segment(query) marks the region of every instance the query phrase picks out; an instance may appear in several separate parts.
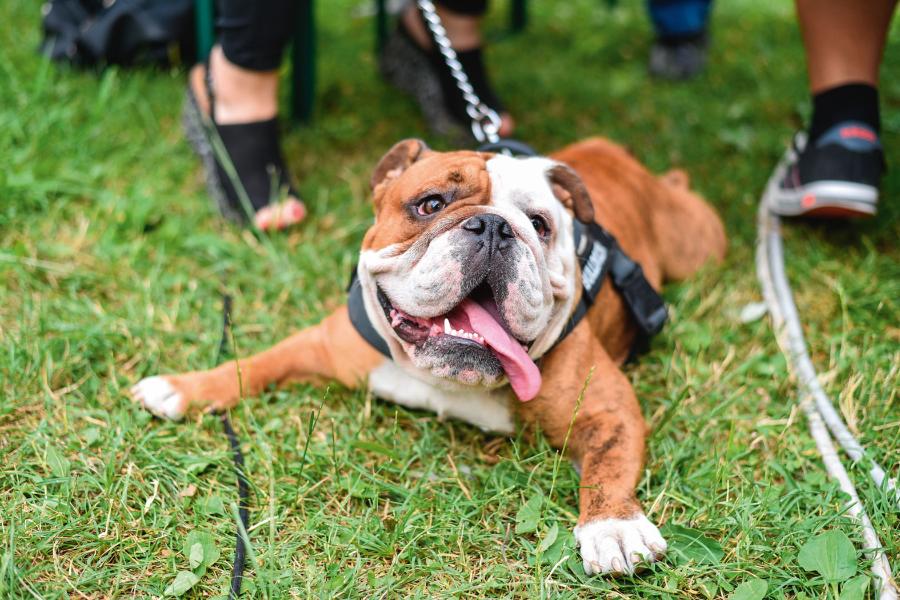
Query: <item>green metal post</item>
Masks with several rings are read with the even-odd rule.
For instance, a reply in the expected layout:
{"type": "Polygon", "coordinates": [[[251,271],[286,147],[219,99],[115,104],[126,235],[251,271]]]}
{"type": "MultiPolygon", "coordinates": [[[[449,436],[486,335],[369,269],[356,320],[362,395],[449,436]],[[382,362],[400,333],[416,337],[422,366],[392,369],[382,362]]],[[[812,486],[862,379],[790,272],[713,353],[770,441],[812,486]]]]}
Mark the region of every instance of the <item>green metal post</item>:
{"type": "Polygon", "coordinates": [[[314,106],[316,75],[316,53],[314,0],[300,0],[298,7],[298,20],[292,52],[292,93],[291,98],[293,119],[306,123],[311,121],[314,106]]]}
{"type": "Polygon", "coordinates": [[[527,5],[526,0],[511,0],[510,7],[510,28],[513,33],[518,33],[524,30],[527,24],[527,5]]]}
{"type": "Polygon", "coordinates": [[[214,42],[215,27],[214,24],[214,0],[195,0],[195,17],[197,52],[197,62],[205,62],[208,57],[214,42]]]}
{"type": "Polygon", "coordinates": [[[387,38],[387,13],[385,0],[376,0],[376,13],[375,17],[376,29],[376,54],[378,54],[382,51],[387,38]]]}

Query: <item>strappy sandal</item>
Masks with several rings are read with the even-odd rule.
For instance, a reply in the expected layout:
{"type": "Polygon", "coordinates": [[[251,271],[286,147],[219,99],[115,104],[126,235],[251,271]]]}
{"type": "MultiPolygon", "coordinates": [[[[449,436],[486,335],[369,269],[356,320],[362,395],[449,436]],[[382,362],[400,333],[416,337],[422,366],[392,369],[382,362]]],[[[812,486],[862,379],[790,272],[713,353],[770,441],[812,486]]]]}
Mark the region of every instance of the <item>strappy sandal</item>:
{"type": "Polygon", "coordinates": [[[210,109],[209,117],[203,112],[189,80],[183,112],[183,126],[188,140],[203,163],[208,192],[220,213],[228,220],[244,225],[253,220],[260,229],[280,229],[284,219],[294,225],[305,217],[305,208],[300,201],[282,203],[286,197],[300,198],[290,181],[281,151],[279,128],[277,118],[257,122],[223,125],[215,122],[215,100],[207,63],[205,79],[210,109]],[[283,215],[279,210],[291,211],[283,215]]]}
{"type": "MultiPolygon", "coordinates": [[[[455,140],[471,142],[470,119],[466,112],[466,105],[440,53],[433,49],[426,50],[420,47],[400,19],[394,32],[386,42],[379,58],[379,64],[382,75],[390,84],[411,96],[417,101],[428,124],[434,133],[450,137],[455,140]]],[[[464,51],[457,51],[457,56],[475,91],[481,100],[499,114],[504,112],[503,105],[489,82],[483,58],[483,51],[480,47],[464,51]]]]}

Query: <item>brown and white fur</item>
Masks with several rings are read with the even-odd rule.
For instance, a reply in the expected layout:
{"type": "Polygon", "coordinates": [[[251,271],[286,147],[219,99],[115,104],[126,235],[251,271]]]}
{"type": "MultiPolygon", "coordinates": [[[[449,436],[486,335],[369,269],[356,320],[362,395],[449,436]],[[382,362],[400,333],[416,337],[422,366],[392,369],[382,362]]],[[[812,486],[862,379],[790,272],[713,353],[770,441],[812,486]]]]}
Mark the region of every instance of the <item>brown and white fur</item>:
{"type": "Polygon", "coordinates": [[[387,340],[394,359],[385,358],[365,342],[350,323],[346,306],[266,351],[204,371],[145,378],[133,388],[133,397],[161,418],[180,418],[189,411],[233,408],[240,398],[238,368],[245,396],[258,394],[273,383],[338,381],[347,386],[367,385],[375,395],[401,404],[468,421],[484,429],[510,433],[516,425],[538,425],[554,446],[562,447],[580,394],[593,368],[581,407],[575,418],[567,450],[581,473],[580,514],[575,533],[587,573],[632,573],[640,561],[653,562],[666,551],[666,543],[655,526],[644,515],[634,493],[643,463],[646,426],[632,386],[620,369],[635,338],[635,327],[616,289],[607,280],[587,317],[557,346],[552,346],[578,301],[580,275],[573,244],[572,218],[596,219],[642,267],[651,284],[658,290],[664,281],[688,277],[707,261],[723,259],[726,243],[722,224],[713,210],[689,189],[686,175],[677,171],[656,178],[620,147],[605,139],[590,139],[562,149],[548,158],[515,158],[475,152],[434,153],[418,140],[401,141],[384,156],[371,177],[376,220],[364,238],[358,270],[366,311],[377,331],[387,340]],[[498,321],[540,367],[540,385],[533,400],[517,401],[500,364],[475,336],[465,339],[428,329],[473,293],[492,295],[498,321]]]}

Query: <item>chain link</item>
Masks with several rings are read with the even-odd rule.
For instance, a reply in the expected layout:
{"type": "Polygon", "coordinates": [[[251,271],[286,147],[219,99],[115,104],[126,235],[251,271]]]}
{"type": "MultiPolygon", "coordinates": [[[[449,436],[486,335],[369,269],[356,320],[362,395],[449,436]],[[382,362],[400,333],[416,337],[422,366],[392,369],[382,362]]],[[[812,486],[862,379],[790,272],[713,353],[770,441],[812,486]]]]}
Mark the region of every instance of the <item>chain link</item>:
{"type": "Polygon", "coordinates": [[[459,60],[438,14],[434,4],[431,0],[416,0],[417,5],[423,16],[434,41],[446,64],[466,104],[466,112],[471,120],[471,126],[472,134],[479,143],[495,143],[500,140],[499,131],[501,120],[497,112],[482,101],[474,90],[459,60]]]}

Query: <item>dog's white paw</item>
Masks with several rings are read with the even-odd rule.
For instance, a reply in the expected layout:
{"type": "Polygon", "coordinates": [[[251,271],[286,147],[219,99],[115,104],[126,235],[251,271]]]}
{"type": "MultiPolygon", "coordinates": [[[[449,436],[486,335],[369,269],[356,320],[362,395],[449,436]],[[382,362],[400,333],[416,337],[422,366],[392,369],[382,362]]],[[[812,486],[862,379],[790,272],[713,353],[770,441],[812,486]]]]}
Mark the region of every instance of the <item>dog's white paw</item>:
{"type": "Polygon", "coordinates": [[[131,393],[134,400],[139,402],[145,408],[157,417],[178,420],[184,416],[184,402],[182,397],[164,377],[154,376],[143,379],[131,388],[131,393]]]}
{"type": "Polygon", "coordinates": [[[630,519],[604,519],[592,521],[574,528],[574,534],[580,549],[585,572],[589,575],[597,573],[607,574],[634,573],[635,569],[659,559],[666,551],[667,545],[656,526],[651,523],[642,513],[630,519]]]}

